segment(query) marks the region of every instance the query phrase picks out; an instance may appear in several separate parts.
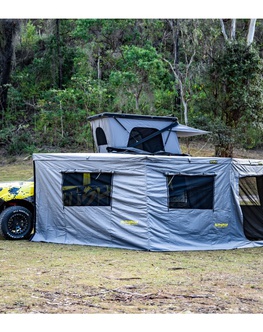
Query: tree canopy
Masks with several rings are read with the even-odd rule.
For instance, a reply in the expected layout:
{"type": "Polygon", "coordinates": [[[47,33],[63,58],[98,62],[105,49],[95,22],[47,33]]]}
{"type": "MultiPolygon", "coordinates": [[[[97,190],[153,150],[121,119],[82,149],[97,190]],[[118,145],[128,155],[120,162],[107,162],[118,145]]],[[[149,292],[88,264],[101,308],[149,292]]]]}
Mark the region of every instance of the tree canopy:
{"type": "Polygon", "coordinates": [[[174,114],[182,123],[211,131],[216,155],[223,156],[232,156],[235,145],[251,148],[260,146],[263,136],[262,117],[263,113],[262,54],[263,20],[236,19],[225,19],[36,19],[6,20],[2,19],[0,23],[0,143],[7,153],[32,152],[47,147],[57,149],[70,148],[74,150],[91,148],[92,146],[87,116],[103,112],[121,112],[160,115],[174,114]]]}

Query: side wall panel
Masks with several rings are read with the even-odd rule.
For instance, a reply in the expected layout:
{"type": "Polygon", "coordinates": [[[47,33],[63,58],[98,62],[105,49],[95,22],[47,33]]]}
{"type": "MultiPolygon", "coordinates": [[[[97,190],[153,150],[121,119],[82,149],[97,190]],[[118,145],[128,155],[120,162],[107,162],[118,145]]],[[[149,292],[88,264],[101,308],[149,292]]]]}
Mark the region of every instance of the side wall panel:
{"type": "Polygon", "coordinates": [[[237,161],[233,163],[231,159],[221,158],[216,161],[208,158],[142,156],[107,154],[40,154],[35,156],[36,231],[32,240],[61,243],[79,244],[110,247],[159,251],[200,250],[229,249],[244,247],[262,246],[263,242],[252,242],[246,239],[243,232],[238,197],[238,178],[246,174],[263,174],[263,167],[242,166],[242,161],[237,161]],[[111,206],[63,206],[62,193],[62,177],[61,172],[74,172],[112,172],[113,176],[111,206]],[[167,174],[179,174],[198,175],[214,174],[215,178],[214,187],[214,205],[212,210],[169,208],[168,199],[167,174]]]}

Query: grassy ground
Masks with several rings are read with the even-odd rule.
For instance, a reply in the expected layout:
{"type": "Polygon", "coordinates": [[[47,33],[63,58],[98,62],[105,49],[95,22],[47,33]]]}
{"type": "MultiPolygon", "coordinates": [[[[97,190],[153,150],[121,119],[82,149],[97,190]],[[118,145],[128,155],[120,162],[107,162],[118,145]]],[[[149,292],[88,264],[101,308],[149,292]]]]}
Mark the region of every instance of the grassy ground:
{"type": "MultiPolygon", "coordinates": [[[[0,302],[0,313],[138,313],[231,313],[263,313],[263,282],[262,277],[263,255],[263,248],[222,251],[172,252],[162,253],[124,250],[72,245],[63,245],[22,241],[6,241],[0,237],[0,287],[1,291],[0,302]]],[[[16,160],[2,161],[0,172],[0,180],[16,180],[29,178],[32,174],[32,160],[19,158],[16,160]]]]}
{"type": "Polygon", "coordinates": [[[18,180],[26,180],[33,176],[33,165],[32,158],[25,159],[20,157],[21,158],[17,158],[6,160],[2,160],[0,164],[0,182],[18,180]]]}
{"type": "Polygon", "coordinates": [[[229,251],[183,252],[159,253],[80,246],[62,245],[22,241],[14,242],[0,240],[0,259],[1,263],[0,280],[1,287],[0,308],[0,313],[263,313],[263,288],[262,273],[263,257],[261,248],[229,251]]]}

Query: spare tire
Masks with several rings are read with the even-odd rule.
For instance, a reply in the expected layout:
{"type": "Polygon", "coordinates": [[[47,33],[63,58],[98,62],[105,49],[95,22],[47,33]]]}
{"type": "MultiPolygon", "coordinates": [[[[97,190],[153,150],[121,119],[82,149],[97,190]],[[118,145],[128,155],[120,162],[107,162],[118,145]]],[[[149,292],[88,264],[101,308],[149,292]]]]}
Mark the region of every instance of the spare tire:
{"type": "Polygon", "coordinates": [[[30,237],[33,227],[32,213],[26,208],[21,206],[12,206],[7,208],[1,213],[0,218],[0,233],[5,239],[12,240],[28,239],[30,237]]]}

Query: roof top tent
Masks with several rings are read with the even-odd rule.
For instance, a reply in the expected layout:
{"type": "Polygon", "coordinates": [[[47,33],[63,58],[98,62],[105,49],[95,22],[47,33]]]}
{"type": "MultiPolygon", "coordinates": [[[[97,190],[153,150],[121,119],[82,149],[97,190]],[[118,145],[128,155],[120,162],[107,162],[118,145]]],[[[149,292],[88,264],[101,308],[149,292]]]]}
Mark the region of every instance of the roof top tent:
{"type": "Polygon", "coordinates": [[[187,137],[205,134],[209,132],[179,124],[177,117],[167,116],[158,116],[140,115],[117,113],[102,113],[97,115],[88,117],[90,122],[94,139],[96,150],[97,153],[114,152],[134,153],[145,154],[166,154],[181,155],[181,149],[178,141],[178,137],[187,137]]]}

